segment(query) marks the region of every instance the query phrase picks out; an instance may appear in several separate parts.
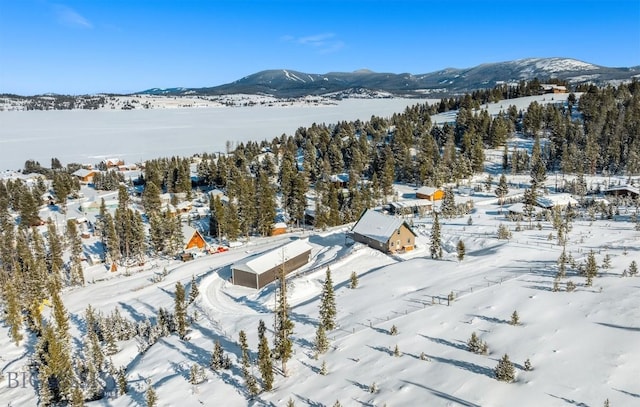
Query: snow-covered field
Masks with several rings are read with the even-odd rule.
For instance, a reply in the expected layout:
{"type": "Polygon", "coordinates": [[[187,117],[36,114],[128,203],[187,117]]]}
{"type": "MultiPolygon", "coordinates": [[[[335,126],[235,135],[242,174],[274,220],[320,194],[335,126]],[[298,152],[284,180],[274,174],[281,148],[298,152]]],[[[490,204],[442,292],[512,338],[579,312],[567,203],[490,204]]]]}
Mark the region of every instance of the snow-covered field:
{"type": "Polygon", "coordinates": [[[237,142],[271,140],[284,134],[293,135],[299,127],[308,127],[315,123],[333,124],[342,121],[369,120],[372,115],[387,117],[414,104],[435,101],[424,99],[397,99],[346,99],[330,105],[310,105],[303,103],[273,106],[187,108],[136,110],[124,110],[20,111],[0,112],[0,170],[16,170],[22,168],[27,159],[37,160],[44,166],[49,166],[52,157],[56,157],[64,164],[72,162],[95,164],[106,158],[115,157],[121,158],[130,163],[166,156],[190,156],[197,153],[210,152],[226,152],[226,141],[237,142]]]}
{"type": "MultiPolygon", "coordinates": [[[[198,279],[200,295],[188,312],[199,315],[189,330],[190,341],[182,342],[175,335],[161,339],[143,355],[137,355],[135,341],[118,343],[122,350],[112,357],[116,366],[127,366],[130,394],[109,398],[89,405],[128,406],[143,405],[147,378],[156,388],[161,405],[282,406],[291,398],[299,406],[332,405],[338,399],[342,405],[433,406],[601,406],[606,398],[615,406],[636,406],[640,397],[640,349],[637,345],[640,328],[640,278],[621,276],[632,260],[640,261],[640,234],[629,220],[632,209],[624,209],[613,220],[578,219],[569,235],[568,251],[580,263],[592,249],[600,266],[606,253],[611,256],[612,268],[600,270],[592,288],[584,286],[585,278],[570,272],[560,285],[560,292],[551,292],[560,252],[555,231],[544,221],[541,230],[514,231],[510,242],[495,238],[499,223],[516,226],[499,214],[495,197],[476,193],[471,226],[465,217],[442,221],[444,260],[432,260],[428,253],[431,218],[413,219],[418,236],[416,251],[392,257],[359,245],[344,246],[346,226],[319,233],[297,235],[313,244],[313,263],[302,271],[316,270],[290,280],[289,296],[294,328],[295,355],[288,365],[289,377],[277,376],[275,390],[247,402],[239,367],[218,374],[207,369],[207,380],[196,387],[188,383],[189,368],[193,363],[208,366],[215,339],[222,343],[234,363],[239,363],[238,332],[245,329],[254,357],[257,350],[257,326],[260,319],[266,322],[270,336],[275,296],[273,286],[256,291],[230,285],[228,265],[247,256],[282,244],[289,236],[281,236],[274,240],[253,239],[251,244],[189,262],[157,260],[143,267],[111,273],[99,265],[86,270],[88,286],[65,291],[64,297],[76,339],[83,334],[82,314],[88,303],[107,314],[116,307],[132,321],[154,316],[160,306],[172,310],[174,285],[179,280],[188,287],[193,275],[198,279]],[[331,266],[336,293],[339,328],[329,334],[333,348],[315,360],[313,346],[321,292],[327,261],[331,266]],[[516,365],[517,381],[509,385],[493,379],[493,368],[505,352],[516,365]],[[465,344],[473,332],[489,345],[489,355],[468,353],[465,344]],[[467,255],[460,263],[456,258],[455,245],[460,238],[465,242],[467,255]],[[348,288],[349,275],[355,270],[361,282],[356,289],[348,288]],[[512,326],[508,322],[514,309],[521,316],[521,326],[512,326]],[[165,268],[170,272],[162,282],[153,283],[150,279],[165,268]],[[575,292],[565,292],[565,282],[571,280],[579,286],[575,292]],[[317,373],[325,360],[329,371],[326,377],[317,373]],[[530,359],[534,370],[524,371],[524,360],[530,359]],[[457,298],[447,307],[447,295],[453,291],[457,298]],[[397,336],[388,334],[392,324],[400,330],[397,336]],[[375,394],[368,391],[374,382],[379,389],[375,394]],[[392,355],[396,344],[402,355],[392,355]]],[[[20,371],[26,363],[25,347],[10,344],[5,326],[0,329],[2,371],[20,371]]],[[[0,387],[0,403],[16,406],[36,404],[34,392],[30,387],[8,388],[6,378],[0,387]]],[[[400,196],[410,195],[412,188],[397,185],[400,196]]]]}

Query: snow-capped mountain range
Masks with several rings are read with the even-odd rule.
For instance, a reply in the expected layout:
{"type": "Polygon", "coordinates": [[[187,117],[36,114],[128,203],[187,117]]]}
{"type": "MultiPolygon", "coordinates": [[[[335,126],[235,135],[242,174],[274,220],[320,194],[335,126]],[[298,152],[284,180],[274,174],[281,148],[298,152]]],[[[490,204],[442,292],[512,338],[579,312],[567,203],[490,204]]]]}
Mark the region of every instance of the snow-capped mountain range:
{"type": "Polygon", "coordinates": [[[322,95],[334,93],[370,93],[394,95],[444,95],[461,93],[478,89],[491,88],[501,83],[510,83],[537,78],[541,80],[552,78],[562,79],[572,83],[591,82],[597,84],[629,80],[640,75],[640,66],[616,68],[600,66],[570,58],[528,58],[518,60],[494,63],[487,63],[466,69],[450,68],[424,74],[396,73],[379,73],[364,69],[351,72],[332,72],[324,74],[306,73],[288,69],[266,70],[244,77],[231,83],[213,87],[189,88],[150,89],[139,93],[159,95],[192,95],[253,94],[265,94],[277,97],[298,97],[308,95],[322,95]]]}

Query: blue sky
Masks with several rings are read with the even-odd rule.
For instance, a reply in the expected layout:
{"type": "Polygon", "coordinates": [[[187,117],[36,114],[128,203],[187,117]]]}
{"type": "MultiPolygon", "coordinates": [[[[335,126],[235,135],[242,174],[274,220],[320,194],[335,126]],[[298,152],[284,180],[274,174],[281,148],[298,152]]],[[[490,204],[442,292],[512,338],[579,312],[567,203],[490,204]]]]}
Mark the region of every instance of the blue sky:
{"type": "Polygon", "coordinates": [[[103,92],[132,92],[154,87],[200,87],[224,84],[262,70],[283,68],[312,73],[355,70],[365,68],[379,72],[424,74],[448,67],[465,68],[488,62],[496,62],[529,57],[570,57],[605,66],[640,66],[640,0],[521,0],[470,1],[408,0],[393,1],[375,0],[299,0],[157,1],[121,0],[0,0],[0,93],[35,94],[49,92],[72,94],[103,92]]]}

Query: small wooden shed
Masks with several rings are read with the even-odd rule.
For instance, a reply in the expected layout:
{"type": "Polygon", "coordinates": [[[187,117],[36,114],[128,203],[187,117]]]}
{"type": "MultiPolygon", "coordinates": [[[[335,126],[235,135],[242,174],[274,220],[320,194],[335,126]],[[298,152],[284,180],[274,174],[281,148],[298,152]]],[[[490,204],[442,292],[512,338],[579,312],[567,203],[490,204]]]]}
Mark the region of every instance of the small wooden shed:
{"type": "Polygon", "coordinates": [[[442,200],[444,197],[444,193],[443,189],[423,186],[416,191],[416,199],[426,199],[432,201],[442,200]]]}
{"type": "Polygon", "coordinates": [[[273,225],[271,232],[271,236],[274,236],[283,234],[287,232],[287,224],[283,222],[278,222],[273,225]]]}

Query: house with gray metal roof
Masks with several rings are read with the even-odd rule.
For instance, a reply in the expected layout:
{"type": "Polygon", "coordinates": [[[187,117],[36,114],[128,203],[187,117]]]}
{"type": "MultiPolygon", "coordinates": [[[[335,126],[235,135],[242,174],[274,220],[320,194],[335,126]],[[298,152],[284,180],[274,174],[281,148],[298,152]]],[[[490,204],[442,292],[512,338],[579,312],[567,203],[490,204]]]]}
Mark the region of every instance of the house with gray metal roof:
{"type": "Polygon", "coordinates": [[[415,241],[416,235],[407,222],[400,218],[386,215],[371,209],[366,209],[357,222],[350,231],[350,236],[354,241],[359,242],[386,253],[394,253],[412,250],[415,246],[415,241]]]}

